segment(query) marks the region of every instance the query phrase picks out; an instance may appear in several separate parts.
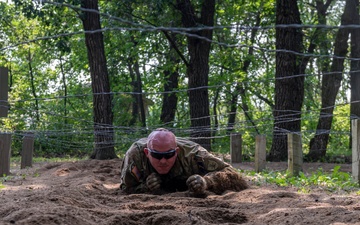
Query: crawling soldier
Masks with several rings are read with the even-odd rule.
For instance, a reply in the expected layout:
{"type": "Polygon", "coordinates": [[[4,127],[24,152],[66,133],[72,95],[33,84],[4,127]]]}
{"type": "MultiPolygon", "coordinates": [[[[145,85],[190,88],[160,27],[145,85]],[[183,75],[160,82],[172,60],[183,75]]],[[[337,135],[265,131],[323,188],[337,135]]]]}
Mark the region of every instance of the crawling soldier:
{"type": "Polygon", "coordinates": [[[126,193],[151,193],[156,194],[188,190],[192,196],[202,196],[208,191],[212,192],[216,194],[220,194],[227,190],[240,191],[248,187],[246,182],[239,173],[230,165],[215,157],[197,143],[181,138],[177,138],[173,133],[168,130],[163,128],[159,128],[154,131],[146,138],[141,139],[134,143],[126,153],[121,169],[121,180],[120,189],[126,193]]]}

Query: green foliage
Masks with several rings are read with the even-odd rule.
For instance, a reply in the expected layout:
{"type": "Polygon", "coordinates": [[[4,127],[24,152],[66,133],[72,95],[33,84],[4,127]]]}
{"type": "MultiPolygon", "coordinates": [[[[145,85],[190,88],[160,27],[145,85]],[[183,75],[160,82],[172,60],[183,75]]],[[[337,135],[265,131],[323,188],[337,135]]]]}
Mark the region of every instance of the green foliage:
{"type": "MultiPolygon", "coordinates": [[[[11,71],[11,85],[9,94],[10,110],[8,118],[1,121],[1,129],[13,132],[12,150],[15,156],[20,155],[23,132],[31,131],[35,133],[35,155],[50,157],[84,156],[92,152],[94,142],[92,107],[92,93],[87,55],[79,6],[81,1],[65,0],[59,2],[70,6],[27,0],[17,0],[10,3],[0,2],[0,49],[0,66],[7,66],[11,71]]],[[[160,123],[163,92],[165,82],[164,71],[179,71],[179,87],[175,92],[178,98],[175,121],[171,127],[178,136],[189,137],[190,123],[189,110],[188,87],[185,61],[190,61],[187,49],[187,32],[181,31],[181,17],[178,11],[170,1],[162,0],[138,1],[121,0],[123,1],[99,1],[107,63],[111,87],[114,119],[113,123],[115,131],[115,146],[117,154],[123,154],[135,139],[146,136],[151,129],[164,125],[160,123]],[[144,100],[147,104],[146,127],[142,127],[137,120],[134,126],[128,127],[132,117],[134,98],[134,77],[129,70],[136,62],[140,71],[144,100]],[[165,34],[172,36],[178,50],[171,49],[172,45],[165,34]],[[150,29],[161,27],[166,29],[162,30],[150,29]]],[[[237,96],[235,125],[233,131],[243,135],[243,153],[246,161],[254,158],[255,136],[259,134],[265,134],[267,138],[267,149],[271,146],[273,123],[273,101],[275,85],[275,29],[261,29],[273,25],[275,17],[275,1],[271,0],[241,1],[225,0],[216,2],[216,15],[212,47],[209,61],[209,79],[210,115],[215,137],[212,142],[214,151],[224,154],[228,153],[230,148],[230,137],[227,131],[232,99],[237,96]],[[240,95],[239,87],[244,88],[244,93],[240,95]],[[252,41],[251,36],[255,30],[256,34],[252,41]]],[[[316,131],[321,103],[321,68],[331,57],[312,57],[305,81],[305,97],[301,124],[304,152],[308,151],[310,139],[316,131]]],[[[327,154],[331,156],[352,154],[349,150],[349,105],[342,106],[347,89],[343,84],[337,103],[327,154]]],[[[329,29],[315,43],[328,46],[322,49],[316,48],[314,54],[331,55],[334,36],[336,29],[329,29]]],[[[319,24],[316,14],[316,9],[306,2],[299,2],[303,24],[319,24]]],[[[343,3],[333,2],[328,17],[329,24],[335,25],[339,23],[343,3]]],[[[304,29],[304,48],[308,47],[316,29],[304,29]]],[[[196,1],[195,10],[200,6],[203,1],[196,1]]]]}
{"type": "Polygon", "coordinates": [[[313,172],[309,175],[307,175],[302,172],[300,172],[299,176],[290,176],[288,172],[280,171],[266,171],[258,173],[252,172],[248,172],[247,175],[251,176],[254,183],[258,185],[271,184],[275,184],[281,187],[295,187],[301,192],[307,193],[316,188],[327,191],[332,192],[337,192],[341,191],[350,192],[359,191],[359,184],[353,181],[350,173],[340,171],[341,166],[335,166],[331,173],[324,172],[322,168],[319,168],[317,171],[313,172]]]}
{"type": "Polygon", "coordinates": [[[351,105],[348,104],[344,105],[339,105],[339,106],[335,108],[332,129],[332,133],[330,137],[328,152],[329,150],[329,155],[340,155],[351,156],[351,152],[350,139],[351,135],[350,130],[351,122],[348,115],[350,115],[350,106],[351,105]]]}

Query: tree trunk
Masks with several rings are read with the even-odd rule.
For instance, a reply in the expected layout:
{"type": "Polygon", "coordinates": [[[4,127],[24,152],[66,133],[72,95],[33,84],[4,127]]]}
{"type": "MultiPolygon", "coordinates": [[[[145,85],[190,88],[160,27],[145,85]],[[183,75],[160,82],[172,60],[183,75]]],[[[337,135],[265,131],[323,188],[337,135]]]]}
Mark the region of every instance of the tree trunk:
{"type": "Polygon", "coordinates": [[[134,70],[136,75],[136,81],[134,85],[135,85],[136,91],[135,91],[137,98],[137,102],[139,107],[140,117],[140,121],[143,128],[146,128],[146,118],[144,102],[142,87],[142,83],[139,63],[136,59],[134,66],[134,70]]]}
{"type": "MultiPolygon", "coordinates": [[[[293,53],[301,53],[302,39],[301,29],[289,27],[278,27],[276,30],[276,57],[275,104],[273,113],[274,117],[274,123],[273,140],[269,158],[272,161],[281,161],[287,159],[287,133],[292,132],[299,132],[301,125],[301,111],[304,95],[304,76],[299,76],[301,67],[301,58],[293,53]]],[[[276,11],[276,25],[297,24],[301,24],[300,15],[296,0],[277,0],[276,11]]]]}
{"type": "MultiPolygon", "coordinates": [[[[336,97],[339,90],[342,79],[342,74],[344,67],[344,58],[347,54],[349,29],[345,28],[339,28],[337,35],[336,34],[334,53],[335,57],[333,59],[330,73],[323,76],[322,83],[322,104],[319,119],[315,136],[311,139],[310,144],[310,148],[309,152],[307,156],[308,160],[317,161],[322,158],[326,155],[326,150],[328,143],[329,139],[329,135],[331,128],[332,120],[336,97]]],[[[350,1],[354,0],[347,0],[344,12],[341,19],[341,25],[346,25],[350,23],[351,19],[350,13],[351,7],[350,1]]]]}
{"type": "MultiPolygon", "coordinates": [[[[351,66],[350,73],[351,95],[351,105],[350,112],[351,118],[360,118],[360,28],[355,28],[351,30],[351,66]]],[[[352,16],[353,20],[353,24],[360,25],[359,6],[359,0],[352,0],[352,7],[350,7],[352,10],[352,16]]]]}
{"type": "Polygon", "coordinates": [[[67,94],[68,96],[67,87],[66,78],[63,65],[63,62],[62,57],[60,52],[59,62],[60,64],[60,69],[62,77],[63,86],[64,90],[64,125],[66,126],[68,122],[67,119],[68,115],[67,114],[67,94]]]}
{"type": "Polygon", "coordinates": [[[139,121],[142,125],[142,127],[146,128],[146,119],[142,90],[142,84],[141,77],[139,69],[139,65],[137,61],[133,64],[134,60],[131,56],[128,61],[128,68],[131,79],[132,89],[133,87],[133,91],[132,98],[133,96],[132,111],[132,117],[130,121],[129,122],[129,126],[131,126],[135,125],[139,121]]]}
{"type": "Polygon", "coordinates": [[[233,132],[236,120],[236,115],[238,104],[238,94],[236,90],[235,93],[231,93],[230,106],[230,110],[228,118],[227,126],[226,130],[228,134],[232,132],[233,132]]]}
{"type": "MultiPolygon", "coordinates": [[[[213,31],[211,28],[198,31],[194,31],[188,32],[194,35],[207,39],[207,40],[192,36],[187,36],[189,56],[190,58],[187,68],[188,83],[189,91],[188,90],[190,108],[191,128],[191,136],[193,140],[200,144],[211,152],[211,132],[210,115],[208,90],[209,56],[213,31]]],[[[177,9],[181,11],[182,23],[185,27],[213,26],[214,22],[215,4],[215,0],[210,0],[202,1],[200,17],[197,17],[194,7],[191,4],[190,0],[177,0],[177,9]]]]}
{"type": "Polygon", "coordinates": [[[178,98],[175,92],[172,91],[175,91],[173,90],[178,88],[178,83],[179,73],[176,71],[173,72],[169,71],[164,71],[165,80],[164,87],[163,101],[162,105],[161,114],[160,118],[161,122],[167,126],[172,126],[174,122],[175,118],[175,115],[177,107],[178,98]]]}
{"type": "MultiPolygon", "coordinates": [[[[84,11],[82,17],[83,24],[85,32],[85,41],[87,49],[91,78],[92,82],[93,100],[95,147],[93,152],[90,158],[97,159],[108,159],[117,158],[114,149],[114,133],[112,123],[113,118],[111,101],[112,97],[110,91],[110,87],[106,62],[102,32],[96,31],[101,29],[99,13],[84,11]]],[[[81,7],[98,11],[98,0],[81,0],[81,7]]]]}
{"type": "Polygon", "coordinates": [[[173,43],[176,43],[176,36],[174,33],[170,38],[173,40],[168,42],[170,42],[170,48],[169,53],[167,58],[169,59],[169,64],[173,65],[173,68],[177,68],[174,71],[168,70],[164,70],[164,91],[162,105],[160,118],[161,122],[167,126],[172,126],[174,123],[178,100],[177,94],[173,91],[178,88],[179,73],[178,72],[178,65],[180,62],[173,45],[173,43]]]}
{"type": "Polygon", "coordinates": [[[31,91],[33,96],[35,100],[35,114],[36,122],[39,123],[40,121],[39,108],[39,104],[38,100],[37,91],[35,89],[35,83],[34,72],[32,66],[32,58],[30,49],[29,48],[28,54],[28,58],[29,72],[31,84],[31,91]]]}
{"type": "MultiPolygon", "coordinates": [[[[216,89],[213,101],[213,108],[214,124],[214,130],[213,128],[212,136],[216,136],[216,132],[219,128],[219,124],[218,117],[217,109],[220,95],[221,88],[220,87],[216,89]]],[[[222,73],[223,73],[221,69],[220,74],[221,78],[223,76],[222,73]]],[[[215,139],[213,139],[212,144],[216,143],[215,142],[215,139]]]]}

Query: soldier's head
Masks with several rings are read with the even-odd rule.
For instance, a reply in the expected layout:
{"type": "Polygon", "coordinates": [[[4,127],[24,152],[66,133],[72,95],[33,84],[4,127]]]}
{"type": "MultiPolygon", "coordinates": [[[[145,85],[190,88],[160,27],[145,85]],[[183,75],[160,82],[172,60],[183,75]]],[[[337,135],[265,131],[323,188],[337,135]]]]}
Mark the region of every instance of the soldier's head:
{"type": "Polygon", "coordinates": [[[159,174],[166,174],[170,171],[174,164],[179,150],[176,143],[176,137],[172,132],[168,130],[163,128],[159,128],[152,132],[148,137],[147,144],[147,148],[144,148],[144,152],[149,160],[151,164],[154,168],[159,174]]]}

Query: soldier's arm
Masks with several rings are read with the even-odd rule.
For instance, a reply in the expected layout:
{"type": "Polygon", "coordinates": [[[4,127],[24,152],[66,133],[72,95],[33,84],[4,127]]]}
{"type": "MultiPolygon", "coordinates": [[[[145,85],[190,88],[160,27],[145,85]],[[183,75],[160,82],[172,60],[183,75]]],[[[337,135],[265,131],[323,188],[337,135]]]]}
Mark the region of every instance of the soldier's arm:
{"type": "Polygon", "coordinates": [[[160,176],[155,173],[152,174],[145,178],[142,174],[136,174],[137,170],[136,172],[137,167],[135,166],[131,166],[131,164],[125,172],[124,171],[124,176],[121,176],[121,180],[120,189],[127,194],[146,193],[159,194],[166,193],[160,188],[161,182],[162,182],[160,176]],[[140,177],[137,176],[140,175],[140,177]]]}
{"type": "Polygon", "coordinates": [[[131,170],[131,168],[130,167],[125,170],[121,172],[121,178],[120,189],[126,193],[128,194],[132,194],[145,193],[149,191],[148,188],[144,182],[140,181],[136,178],[131,170]]]}
{"type": "Polygon", "coordinates": [[[214,156],[205,150],[200,149],[197,155],[197,161],[200,162],[198,166],[203,166],[207,173],[203,176],[206,181],[207,190],[208,190],[217,194],[220,194],[227,190],[238,191],[244,190],[249,187],[245,180],[239,172],[229,164],[214,156]],[[202,165],[200,164],[202,160],[202,165]]]}
{"type": "Polygon", "coordinates": [[[135,161],[132,154],[126,154],[123,160],[123,162],[121,168],[121,174],[120,189],[124,192],[128,194],[137,193],[144,193],[148,191],[148,189],[143,178],[143,175],[138,167],[135,163],[135,161]]]}

